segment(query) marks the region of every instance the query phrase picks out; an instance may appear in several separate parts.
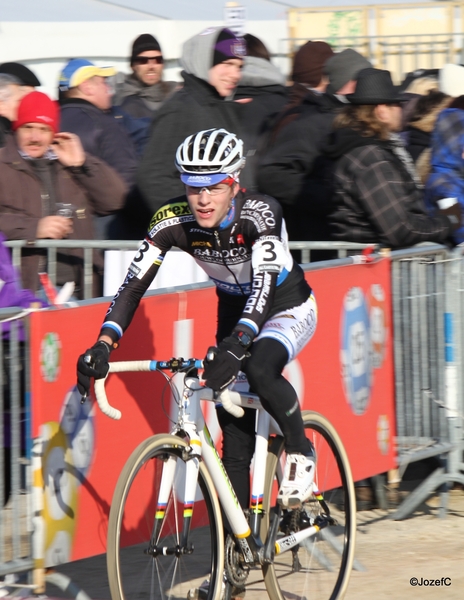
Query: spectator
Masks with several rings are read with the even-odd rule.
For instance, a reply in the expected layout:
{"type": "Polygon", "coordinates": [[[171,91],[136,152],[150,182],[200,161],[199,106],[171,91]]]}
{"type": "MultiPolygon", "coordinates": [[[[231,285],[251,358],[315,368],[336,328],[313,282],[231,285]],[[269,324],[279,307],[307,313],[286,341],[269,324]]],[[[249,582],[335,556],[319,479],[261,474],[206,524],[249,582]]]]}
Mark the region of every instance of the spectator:
{"type": "Polygon", "coordinates": [[[448,107],[448,106],[453,99],[438,90],[432,90],[427,94],[419,97],[405,130],[403,139],[406,141],[406,147],[411,155],[422,183],[425,184],[430,172],[431,137],[437,118],[442,110],[448,107]]]}
{"type": "Polygon", "coordinates": [[[169,96],[180,86],[176,81],[162,81],[164,61],[158,41],[151,34],[142,34],[133,43],[130,61],[132,73],[126,76],[122,82],[117,85],[114,111],[116,115],[121,117],[123,125],[127,130],[134,144],[138,159],[142,157],[148,139],[151,122],[155,113],[169,96]]]}
{"type": "MultiPolygon", "coordinates": [[[[1,229],[9,240],[61,239],[66,238],[82,240],[95,239],[92,218],[94,213],[107,214],[121,208],[124,199],[125,185],[116,172],[96,157],[85,154],[78,137],[70,133],[59,133],[58,105],[42,92],[32,92],[23,98],[18,108],[18,116],[13,125],[14,136],[10,136],[5,147],[0,152],[0,217],[1,229]],[[74,219],[57,215],[58,203],[66,203],[73,211],[74,219]]],[[[57,255],[57,286],[71,280],[76,283],[75,295],[82,298],[83,254],[81,249],[59,251],[57,255]]],[[[46,254],[43,250],[31,248],[23,251],[21,273],[24,286],[35,292],[39,289],[38,272],[46,270],[46,254]]],[[[95,252],[94,265],[94,294],[99,295],[101,291],[102,260],[95,252]]]]}
{"type": "Polygon", "coordinates": [[[159,43],[151,34],[142,34],[133,42],[130,63],[132,73],[125,76],[121,86],[117,93],[117,99],[115,103],[131,116],[137,118],[147,118],[151,120],[155,113],[169,96],[175,91],[179,84],[174,81],[163,81],[164,60],[159,43]]]}
{"type": "MultiPolygon", "coordinates": [[[[17,355],[13,356],[11,352],[10,339],[11,322],[0,322],[0,327],[2,350],[1,354],[2,360],[1,368],[3,369],[2,384],[0,391],[2,402],[3,417],[1,421],[3,428],[3,451],[4,489],[3,505],[7,503],[11,489],[11,397],[12,393],[10,375],[13,362],[20,384],[19,388],[20,399],[21,423],[24,424],[24,385],[25,381],[24,372],[25,353],[23,320],[18,320],[18,340],[17,355]]],[[[26,309],[35,308],[41,308],[47,306],[45,302],[36,297],[30,290],[22,289],[19,276],[12,263],[9,249],[4,245],[5,237],[0,231],[0,308],[17,307],[26,309]]],[[[25,435],[24,427],[21,427],[21,450],[23,456],[25,435]]]]}
{"type": "Polygon", "coordinates": [[[256,191],[257,187],[255,178],[256,164],[256,151],[260,134],[264,132],[267,123],[281,111],[287,102],[287,90],[284,77],[277,67],[272,64],[270,55],[266,47],[261,40],[250,34],[246,34],[244,38],[247,49],[242,75],[234,98],[240,103],[239,112],[243,133],[242,138],[247,149],[246,157],[247,161],[247,168],[240,183],[249,191],[256,191]]]}
{"type": "Polygon", "coordinates": [[[289,91],[289,100],[279,120],[278,125],[282,126],[286,124],[287,117],[292,121],[293,111],[307,96],[309,92],[316,96],[325,92],[328,84],[328,79],[323,73],[323,67],[325,63],[334,53],[330,45],[322,41],[309,41],[300,47],[294,56],[291,76],[292,82],[289,91]]]}
{"type": "Polygon", "coordinates": [[[332,218],[335,239],[363,243],[378,243],[391,248],[407,247],[420,242],[445,242],[460,223],[460,213],[454,206],[431,218],[426,211],[421,187],[411,158],[397,134],[401,125],[401,105],[402,97],[394,86],[389,71],[367,68],[358,74],[355,92],[346,96],[350,103],[334,120],[335,131],[328,154],[336,161],[334,173],[335,206],[332,218]]]}
{"type": "Polygon", "coordinates": [[[464,94],[464,66],[455,64],[447,63],[440,70],[438,74],[438,89],[449,96],[456,98],[464,94]]]}
{"type": "MultiPolygon", "coordinates": [[[[85,152],[103,160],[119,174],[126,184],[126,191],[128,195],[134,185],[137,160],[135,149],[127,131],[114,117],[111,111],[112,92],[108,78],[114,76],[116,72],[113,67],[98,67],[86,59],[71,59],[61,72],[59,86],[62,130],[78,135],[85,152]]],[[[96,239],[111,239],[111,225],[116,217],[112,216],[99,217],[96,223],[96,239]]]]}
{"type": "MultiPolygon", "coordinates": [[[[460,108],[450,108],[442,111],[438,116],[432,136],[431,153],[431,171],[426,183],[426,203],[434,214],[437,210],[437,201],[446,198],[456,198],[462,211],[464,208],[464,180],[463,176],[464,162],[464,110],[460,108]]],[[[455,242],[460,243],[464,241],[464,227],[461,227],[454,235],[455,242]]]]}
{"type": "Polygon", "coordinates": [[[152,214],[163,204],[173,198],[184,193],[174,162],[177,148],[187,136],[201,130],[216,128],[223,128],[241,136],[238,113],[238,104],[231,102],[239,81],[245,52],[244,41],[226,28],[210,28],[186,41],[183,47],[181,62],[183,69],[181,74],[184,80],[184,86],[166,101],[155,115],[149,140],[137,174],[137,181],[147,206],[152,214]]]}
{"type": "Polygon", "coordinates": [[[18,105],[23,96],[34,90],[36,86],[40,86],[40,82],[34,74],[26,66],[19,63],[11,62],[0,64],[0,148],[5,145],[5,136],[11,132],[11,124],[16,118],[18,105]]]}
{"type": "MultiPolygon", "coordinates": [[[[312,83],[314,89],[307,92],[298,106],[292,104],[281,116],[275,127],[273,136],[260,158],[258,173],[258,184],[261,192],[271,194],[279,200],[283,207],[289,238],[294,241],[326,241],[331,239],[328,217],[332,209],[332,191],[331,162],[323,155],[322,150],[330,133],[334,117],[343,106],[342,100],[333,94],[343,94],[353,89],[352,81],[359,70],[371,64],[355,51],[350,49],[334,55],[331,49],[321,41],[305,44],[295,57],[294,76],[312,83]],[[332,93],[324,93],[325,88],[331,89],[332,93]],[[312,48],[319,50],[313,54],[312,48]],[[302,65],[307,64],[306,72],[302,65]]],[[[321,260],[335,257],[332,251],[312,251],[311,260],[321,260]]],[[[303,84],[297,82],[298,88],[303,84]]]]}
{"type": "Polygon", "coordinates": [[[408,73],[400,85],[398,89],[404,97],[404,102],[402,102],[402,124],[401,129],[404,142],[407,146],[408,135],[405,131],[415,111],[417,103],[421,97],[433,91],[438,91],[439,87],[438,79],[439,69],[416,69],[415,71],[408,73]]]}

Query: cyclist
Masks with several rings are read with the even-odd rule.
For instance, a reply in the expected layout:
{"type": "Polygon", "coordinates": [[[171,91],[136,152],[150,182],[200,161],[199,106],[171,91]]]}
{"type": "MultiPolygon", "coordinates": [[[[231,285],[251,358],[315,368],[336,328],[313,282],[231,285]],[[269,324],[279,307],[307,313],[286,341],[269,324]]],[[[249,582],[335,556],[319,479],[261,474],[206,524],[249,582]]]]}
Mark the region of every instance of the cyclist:
{"type": "MultiPolygon", "coordinates": [[[[314,296],[299,265],[295,263],[288,249],[286,229],[279,203],[271,197],[239,189],[239,174],[245,163],[242,140],[223,129],[209,129],[189,136],[177,149],[176,164],[185,187],[185,194],[168,202],[154,214],[148,232],[129,268],[126,278],[113,299],[105,317],[97,342],[78,359],[78,389],[83,396],[89,393],[90,377],[101,378],[107,374],[110,354],[129,325],[141,298],[155,277],[167,251],[175,246],[191,254],[216,284],[218,303],[217,347],[207,352],[203,378],[212,390],[220,391],[232,383],[240,370],[246,373],[251,390],[260,396],[263,406],[277,422],[284,436],[287,460],[278,496],[279,503],[286,508],[296,508],[310,496],[314,476],[315,456],[311,443],[306,439],[297,393],[282,374],[285,365],[296,356],[313,336],[317,321],[317,308],[314,296]]],[[[249,469],[254,450],[255,411],[247,409],[244,417],[236,418],[218,406],[218,417],[223,433],[223,461],[242,508],[249,504],[249,469]]]]}

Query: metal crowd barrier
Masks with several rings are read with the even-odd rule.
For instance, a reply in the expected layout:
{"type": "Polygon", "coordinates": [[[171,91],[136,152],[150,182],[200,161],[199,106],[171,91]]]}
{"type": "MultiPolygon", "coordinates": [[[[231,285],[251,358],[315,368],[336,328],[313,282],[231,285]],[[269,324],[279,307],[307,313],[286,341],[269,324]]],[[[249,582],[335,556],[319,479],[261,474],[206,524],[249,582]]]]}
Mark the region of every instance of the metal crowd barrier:
{"type": "Polygon", "coordinates": [[[444,247],[436,245],[391,253],[394,358],[395,372],[397,445],[399,471],[401,476],[409,464],[419,460],[435,458],[436,468],[406,499],[391,517],[399,520],[409,514],[434,491],[438,490],[441,496],[440,516],[445,516],[449,487],[452,482],[464,483],[462,456],[464,404],[463,395],[462,365],[464,334],[460,331],[463,322],[464,302],[462,295],[464,276],[464,261],[461,248],[451,252],[444,247]]]}
{"type": "MultiPolygon", "coordinates": [[[[442,496],[441,515],[446,511],[447,492],[450,482],[464,483],[463,462],[464,376],[461,372],[464,359],[464,249],[459,247],[453,251],[438,245],[428,245],[391,253],[392,295],[392,325],[396,396],[396,419],[398,466],[401,474],[411,462],[436,457],[437,469],[420,484],[391,516],[398,519],[408,516],[432,491],[439,490],[442,496]]],[[[2,499],[0,514],[0,575],[33,571],[32,529],[33,505],[31,476],[32,444],[30,428],[29,381],[27,327],[20,331],[20,309],[0,309],[0,329],[5,333],[5,321],[12,318],[7,336],[2,334],[0,353],[0,447],[5,449],[0,455],[0,491],[2,499]]],[[[345,254],[364,248],[362,244],[341,244],[314,242],[293,242],[290,248],[306,252],[301,262],[307,262],[313,249],[334,249],[345,254]]],[[[85,249],[91,264],[91,249],[98,248],[134,249],[139,242],[106,242],[87,242],[85,249]]],[[[20,261],[21,242],[8,242],[13,249],[16,266],[20,261]]],[[[47,241],[39,247],[49,247],[52,262],[53,252],[64,244],[47,241]]],[[[66,247],[84,247],[84,242],[66,242],[66,247]]],[[[347,263],[349,259],[336,260],[337,264],[347,263]]],[[[319,263],[312,268],[323,268],[323,263],[319,263]]],[[[328,267],[336,261],[325,261],[328,267]]],[[[351,257],[351,262],[359,262],[356,257],[351,257]]]]}
{"type": "Polygon", "coordinates": [[[32,550],[32,487],[30,479],[31,449],[30,414],[30,401],[28,373],[27,329],[21,316],[25,314],[21,309],[0,309],[0,328],[2,335],[2,343],[0,347],[0,498],[0,576],[8,575],[33,570],[32,550]]]}
{"type": "MultiPolygon", "coordinates": [[[[6,246],[12,249],[12,262],[20,274],[21,268],[21,248],[38,248],[47,250],[47,271],[52,283],[56,284],[56,258],[58,249],[83,249],[84,255],[84,299],[89,299],[93,297],[92,291],[93,273],[92,267],[93,261],[93,250],[136,250],[141,242],[137,240],[120,240],[116,241],[102,240],[37,240],[32,243],[24,240],[5,241],[6,246]]],[[[338,257],[345,257],[350,252],[362,249],[369,245],[349,242],[289,242],[290,249],[301,251],[300,263],[310,263],[312,250],[329,250],[337,252],[338,257]]]]}

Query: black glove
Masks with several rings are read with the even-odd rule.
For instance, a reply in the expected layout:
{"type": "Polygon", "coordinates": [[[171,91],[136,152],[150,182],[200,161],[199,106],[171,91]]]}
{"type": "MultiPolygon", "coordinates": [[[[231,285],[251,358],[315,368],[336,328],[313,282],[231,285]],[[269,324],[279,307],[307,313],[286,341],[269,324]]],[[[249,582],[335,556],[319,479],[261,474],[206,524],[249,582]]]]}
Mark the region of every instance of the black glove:
{"type": "Polygon", "coordinates": [[[447,217],[450,222],[451,227],[451,231],[453,232],[460,228],[462,224],[462,212],[461,205],[458,201],[451,206],[444,209],[439,209],[439,213],[447,217]]]}
{"type": "Polygon", "coordinates": [[[99,341],[88,349],[84,354],[80,355],[77,364],[77,383],[78,391],[84,399],[88,396],[90,389],[90,378],[100,379],[105,377],[108,372],[109,366],[108,362],[111,351],[110,345],[103,341],[99,341]]]}
{"type": "Polygon", "coordinates": [[[240,370],[242,361],[248,354],[247,350],[240,343],[236,337],[226,337],[218,346],[217,348],[213,347],[209,349],[204,363],[204,371],[203,378],[206,382],[206,385],[216,391],[220,391],[226,388],[229,384],[233,382],[240,370]]]}

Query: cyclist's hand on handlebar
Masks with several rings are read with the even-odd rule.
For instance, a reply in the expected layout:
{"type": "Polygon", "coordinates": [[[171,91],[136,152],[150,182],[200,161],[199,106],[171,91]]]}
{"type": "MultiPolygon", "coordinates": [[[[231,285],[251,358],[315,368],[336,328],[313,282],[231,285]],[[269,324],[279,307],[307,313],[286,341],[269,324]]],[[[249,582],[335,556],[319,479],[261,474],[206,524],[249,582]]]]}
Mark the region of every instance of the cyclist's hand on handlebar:
{"type": "Polygon", "coordinates": [[[84,399],[88,396],[90,389],[90,378],[101,379],[107,375],[109,367],[108,363],[111,350],[109,344],[103,341],[99,341],[88,349],[84,354],[80,355],[77,364],[77,383],[78,391],[84,399]]]}
{"type": "Polygon", "coordinates": [[[226,337],[218,346],[209,348],[204,363],[204,371],[203,378],[206,382],[206,385],[216,391],[220,391],[226,388],[229,384],[233,382],[240,370],[242,361],[248,354],[245,348],[239,342],[235,337],[226,337]]]}

